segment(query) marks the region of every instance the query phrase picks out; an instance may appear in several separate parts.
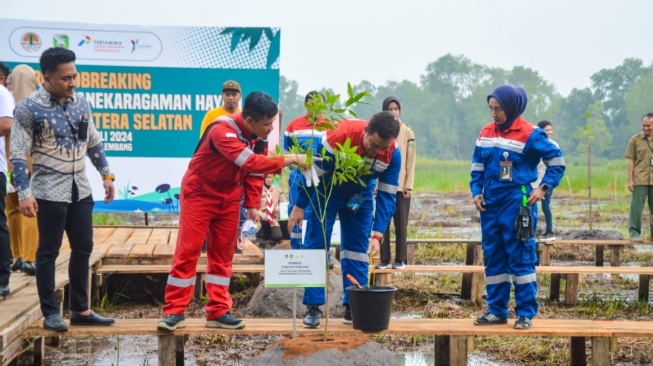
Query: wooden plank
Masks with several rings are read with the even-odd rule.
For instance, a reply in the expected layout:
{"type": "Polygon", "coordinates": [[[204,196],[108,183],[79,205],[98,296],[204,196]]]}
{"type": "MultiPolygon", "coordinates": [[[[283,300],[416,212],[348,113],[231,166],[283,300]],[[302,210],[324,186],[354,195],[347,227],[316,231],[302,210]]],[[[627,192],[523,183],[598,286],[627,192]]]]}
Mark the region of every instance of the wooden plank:
{"type": "Polygon", "coordinates": [[[157,228],[152,230],[151,234],[146,244],[157,245],[165,245],[169,244],[169,241],[171,233],[171,229],[167,228],[157,228]]]}
{"type": "Polygon", "coordinates": [[[434,356],[435,360],[434,365],[437,366],[449,366],[450,356],[450,336],[434,336],[434,351],[435,349],[434,356]]]}
{"type": "Polygon", "coordinates": [[[10,342],[17,338],[19,338],[22,332],[27,329],[36,321],[42,317],[42,314],[39,306],[32,306],[20,317],[6,327],[2,328],[0,332],[0,350],[5,348],[10,342]]]}
{"type": "Polygon", "coordinates": [[[604,245],[596,245],[595,252],[596,252],[595,257],[595,265],[599,267],[603,266],[604,260],[604,245]]]}
{"type": "MultiPolygon", "coordinates": [[[[492,336],[545,336],[568,337],[610,337],[615,333],[609,329],[609,323],[592,320],[566,319],[535,319],[532,329],[513,329],[513,323],[501,326],[483,327],[475,326],[472,319],[391,319],[388,329],[378,333],[386,335],[396,335],[400,334],[411,335],[492,336]]],[[[246,327],[240,330],[205,328],[205,319],[186,318],[186,328],[179,329],[171,334],[178,335],[190,334],[197,335],[236,334],[246,335],[267,334],[292,335],[292,319],[245,319],[246,327]]],[[[157,319],[116,319],[116,323],[109,327],[70,327],[68,332],[57,334],[75,337],[91,335],[163,334],[156,330],[157,319]]],[[[331,319],[329,326],[329,333],[335,335],[360,333],[349,325],[343,324],[341,319],[331,319]]],[[[46,336],[52,336],[54,332],[43,330],[41,322],[36,322],[22,334],[27,337],[46,336]]],[[[639,337],[653,336],[653,329],[648,322],[630,322],[639,337]]],[[[323,329],[315,328],[299,328],[296,332],[300,335],[323,335],[323,329]]]]}
{"type": "Polygon", "coordinates": [[[573,306],[577,305],[578,296],[579,274],[567,274],[566,285],[565,301],[566,305],[573,306]]]}
{"type": "Polygon", "coordinates": [[[115,244],[111,246],[111,247],[107,252],[107,257],[116,257],[120,258],[127,257],[132,248],[132,245],[119,244],[115,244]]]}
{"type": "Polygon", "coordinates": [[[611,321],[603,320],[596,320],[597,324],[606,328],[612,332],[614,337],[650,337],[650,331],[653,331],[653,321],[635,321],[615,320],[611,321]]]}
{"type": "Polygon", "coordinates": [[[93,233],[93,238],[94,244],[101,244],[105,242],[106,240],[116,229],[115,227],[95,227],[93,233]]]}
{"type": "Polygon", "coordinates": [[[638,292],[638,297],[639,301],[642,301],[648,303],[649,297],[649,288],[651,275],[640,275],[639,285],[638,292]]]}
{"type": "Polygon", "coordinates": [[[0,351],[0,365],[9,365],[11,361],[17,358],[21,354],[29,347],[29,343],[24,340],[25,339],[20,338],[16,338],[5,348],[0,351]]]}
{"type": "Polygon", "coordinates": [[[591,353],[592,366],[611,366],[611,359],[609,353],[609,337],[592,337],[592,355],[591,353]]]}
{"type": "Polygon", "coordinates": [[[543,242],[546,244],[553,245],[617,245],[621,246],[640,245],[653,245],[653,241],[647,240],[640,242],[636,243],[629,240],[593,240],[595,239],[587,240],[574,240],[555,240],[543,242]]]}
{"type": "Polygon", "coordinates": [[[570,337],[570,366],[587,366],[585,337],[570,337]]]}
{"type": "Polygon", "coordinates": [[[452,336],[450,339],[450,366],[467,366],[467,336],[452,336]]]}
{"type": "Polygon", "coordinates": [[[110,244],[125,244],[125,243],[129,238],[132,234],[135,229],[133,228],[117,228],[117,229],[113,231],[109,237],[105,240],[105,243],[110,244]]]}
{"type": "Polygon", "coordinates": [[[173,229],[170,231],[170,235],[168,244],[172,246],[176,247],[178,236],[178,229],[173,229]]]}
{"type": "Polygon", "coordinates": [[[139,245],[134,245],[130,251],[128,255],[130,257],[149,257],[153,256],[154,248],[155,250],[155,245],[141,244],[139,245]]]}
{"type": "MultiPolygon", "coordinates": [[[[554,274],[623,274],[644,274],[653,275],[653,267],[605,267],[583,266],[547,266],[543,267],[536,267],[537,273],[554,274]]],[[[422,266],[408,266],[404,269],[373,269],[371,274],[403,273],[484,273],[484,266],[450,265],[424,265],[422,266]]],[[[128,273],[165,273],[169,271],[171,264],[157,265],[145,265],[137,263],[129,265],[105,264],[99,271],[99,273],[117,272],[128,273]]],[[[234,264],[233,271],[238,272],[244,272],[263,273],[264,269],[263,265],[257,264],[234,264]]],[[[341,270],[337,266],[334,270],[338,274],[341,270]]]]}
{"type": "Polygon", "coordinates": [[[612,245],[614,246],[610,246],[611,252],[611,266],[614,267],[619,267],[620,265],[620,252],[622,248],[622,247],[612,245]]]}
{"type": "Polygon", "coordinates": [[[152,233],[153,229],[149,228],[139,228],[134,230],[127,240],[126,239],[125,244],[138,245],[142,245],[146,244],[150,237],[152,233]]]}
{"type": "Polygon", "coordinates": [[[176,366],[175,353],[175,349],[176,341],[175,343],[176,336],[171,334],[165,334],[163,335],[159,335],[158,340],[158,365],[165,366],[176,366]]]}
{"type": "Polygon", "coordinates": [[[158,244],[160,245],[155,245],[153,253],[153,257],[172,257],[174,256],[175,246],[173,246],[166,244],[158,244]]]}

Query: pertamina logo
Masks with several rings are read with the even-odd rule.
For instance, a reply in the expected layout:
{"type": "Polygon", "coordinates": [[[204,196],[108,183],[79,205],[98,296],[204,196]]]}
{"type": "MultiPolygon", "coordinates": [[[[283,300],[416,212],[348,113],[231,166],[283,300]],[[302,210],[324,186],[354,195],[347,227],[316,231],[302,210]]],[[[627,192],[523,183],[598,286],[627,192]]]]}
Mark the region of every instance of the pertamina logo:
{"type": "Polygon", "coordinates": [[[122,52],[125,48],[125,46],[121,40],[97,39],[89,39],[93,46],[93,51],[96,52],[117,53],[122,52]]]}
{"type": "Polygon", "coordinates": [[[63,48],[68,49],[69,47],[69,38],[67,34],[54,34],[53,37],[53,47],[58,48],[63,48]]]}
{"type": "Polygon", "coordinates": [[[21,45],[23,49],[29,52],[36,52],[40,49],[42,45],[42,41],[40,36],[33,32],[26,32],[21,38],[21,45]]]}
{"type": "Polygon", "coordinates": [[[88,45],[90,44],[92,40],[90,36],[86,35],[85,35],[83,39],[78,43],[78,47],[85,46],[83,45],[88,45]]]}

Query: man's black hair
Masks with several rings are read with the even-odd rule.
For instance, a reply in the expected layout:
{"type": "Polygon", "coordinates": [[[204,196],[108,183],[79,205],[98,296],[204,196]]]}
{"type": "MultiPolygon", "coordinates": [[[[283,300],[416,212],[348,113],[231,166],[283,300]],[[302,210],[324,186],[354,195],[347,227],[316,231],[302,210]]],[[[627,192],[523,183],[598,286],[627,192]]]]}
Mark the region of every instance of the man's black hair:
{"type": "Polygon", "coordinates": [[[44,74],[56,72],[59,65],[76,61],[76,56],[74,52],[70,50],[63,48],[56,47],[58,48],[50,48],[44,51],[40,58],[40,64],[41,72],[44,74]]]}
{"type": "Polygon", "coordinates": [[[546,128],[548,126],[552,126],[552,123],[546,120],[542,120],[544,121],[540,121],[537,126],[542,129],[546,128]]]}
{"type": "Polygon", "coordinates": [[[257,122],[265,118],[276,116],[278,112],[278,106],[272,97],[262,92],[256,92],[249,93],[244,102],[242,114],[243,120],[249,117],[251,117],[257,122]]]}
{"type": "Polygon", "coordinates": [[[5,78],[9,76],[10,72],[10,71],[7,65],[1,62],[0,63],[0,76],[4,76],[5,78]]]}
{"type": "Polygon", "coordinates": [[[653,112],[650,112],[648,113],[642,117],[642,119],[647,118],[653,118],[653,112]]]}
{"type": "Polygon", "coordinates": [[[373,115],[369,121],[367,127],[367,134],[372,135],[376,133],[383,139],[397,138],[400,128],[400,122],[396,119],[392,113],[385,111],[383,112],[379,112],[373,115]]]}
{"type": "Polygon", "coordinates": [[[320,92],[316,90],[313,90],[306,94],[304,101],[306,103],[310,100],[316,95],[320,95],[321,96],[323,101],[327,100],[326,99],[324,95],[320,92]]]}

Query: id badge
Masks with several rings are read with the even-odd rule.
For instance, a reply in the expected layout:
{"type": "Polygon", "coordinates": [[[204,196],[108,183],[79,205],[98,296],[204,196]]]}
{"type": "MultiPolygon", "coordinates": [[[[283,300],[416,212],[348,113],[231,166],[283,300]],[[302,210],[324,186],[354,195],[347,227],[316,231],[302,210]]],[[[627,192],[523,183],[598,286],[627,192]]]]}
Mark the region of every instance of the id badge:
{"type": "Polygon", "coordinates": [[[508,161],[501,161],[500,164],[500,181],[505,182],[511,182],[512,180],[512,162],[508,161]]]}
{"type": "Polygon", "coordinates": [[[356,213],[359,209],[363,203],[365,199],[359,194],[355,194],[351,198],[346,205],[347,208],[354,213],[356,213]]]}

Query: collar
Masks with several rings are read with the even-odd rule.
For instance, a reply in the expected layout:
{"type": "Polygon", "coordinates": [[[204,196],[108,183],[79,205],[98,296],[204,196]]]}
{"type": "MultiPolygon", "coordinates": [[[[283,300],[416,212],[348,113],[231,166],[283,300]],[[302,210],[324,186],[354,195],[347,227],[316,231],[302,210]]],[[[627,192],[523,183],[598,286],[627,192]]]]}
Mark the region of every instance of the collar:
{"type": "MultiPolygon", "coordinates": [[[[57,99],[49,93],[46,89],[44,84],[42,84],[38,91],[40,95],[43,100],[57,102],[57,99]]],[[[76,92],[75,94],[74,92],[73,97],[68,98],[67,96],[66,101],[66,103],[70,103],[75,101],[76,99],[76,92]]]]}

